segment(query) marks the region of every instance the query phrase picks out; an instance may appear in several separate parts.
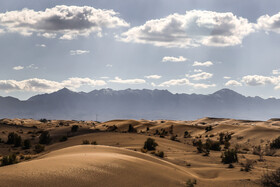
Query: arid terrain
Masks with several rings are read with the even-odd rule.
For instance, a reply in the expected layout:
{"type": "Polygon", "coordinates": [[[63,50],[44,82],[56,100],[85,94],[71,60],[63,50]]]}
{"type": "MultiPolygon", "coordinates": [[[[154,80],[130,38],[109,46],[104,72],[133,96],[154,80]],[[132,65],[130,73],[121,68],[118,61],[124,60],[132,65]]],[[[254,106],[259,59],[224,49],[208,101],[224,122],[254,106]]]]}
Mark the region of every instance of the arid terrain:
{"type": "Polygon", "coordinates": [[[280,119],[273,119],[266,121],[255,121],[214,118],[205,118],[194,121],[142,120],[113,120],[105,122],[89,121],[14,119],[0,119],[0,157],[2,165],[0,169],[0,186],[207,186],[211,187],[240,186],[262,186],[261,180],[263,175],[274,171],[280,167],[280,150],[277,146],[277,139],[280,135],[280,119]]]}

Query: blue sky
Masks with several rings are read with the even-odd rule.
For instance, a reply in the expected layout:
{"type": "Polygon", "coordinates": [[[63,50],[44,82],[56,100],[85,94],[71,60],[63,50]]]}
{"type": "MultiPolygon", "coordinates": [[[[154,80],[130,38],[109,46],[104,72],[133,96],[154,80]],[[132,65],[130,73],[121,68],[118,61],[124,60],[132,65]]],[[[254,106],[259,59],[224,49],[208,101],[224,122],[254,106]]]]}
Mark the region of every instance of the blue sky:
{"type": "Polygon", "coordinates": [[[276,0],[256,0],[252,1],[230,0],[226,1],[222,0],[178,0],[174,1],[160,0],[98,0],[68,1],[24,0],[12,0],[0,2],[0,96],[12,96],[24,99],[39,93],[52,92],[65,87],[77,91],[89,91],[103,88],[124,89],[128,88],[139,89],[166,89],[174,93],[193,93],[208,94],[225,87],[232,89],[244,95],[280,98],[280,2],[276,0]]]}

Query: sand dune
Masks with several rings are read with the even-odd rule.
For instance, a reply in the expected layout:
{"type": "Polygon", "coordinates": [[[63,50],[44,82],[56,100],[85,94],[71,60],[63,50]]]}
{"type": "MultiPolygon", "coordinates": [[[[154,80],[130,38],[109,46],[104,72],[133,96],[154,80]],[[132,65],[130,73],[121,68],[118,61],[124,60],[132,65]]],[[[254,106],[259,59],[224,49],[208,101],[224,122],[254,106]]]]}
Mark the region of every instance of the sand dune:
{"type": "Polygon", "coordinates": [[[187,178],[193,178],[190,174],[175,165],[151,156],[137,152],[125,149],[106,146],[80,145],[59,150],[45,155],[40,158],[34,160],[0,168],[0,186],[181,186],[187,178]]]}

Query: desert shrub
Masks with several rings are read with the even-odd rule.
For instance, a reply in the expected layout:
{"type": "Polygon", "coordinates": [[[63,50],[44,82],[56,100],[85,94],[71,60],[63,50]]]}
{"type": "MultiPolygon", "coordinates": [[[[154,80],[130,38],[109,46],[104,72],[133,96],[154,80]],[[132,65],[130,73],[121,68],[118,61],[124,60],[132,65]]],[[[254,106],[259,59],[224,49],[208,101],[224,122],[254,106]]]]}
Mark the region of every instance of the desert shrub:
{"type": "Polygon", "coordinates": [[[163,151],[159,151],[154,154],[159,157],[164,158],[164,152],[163,151]]]}
{"type": "Polygon", "coordinates": [[[40,153],[44,151],[45,150],[45,146],[40,144],[36,144],[34,147],[34,150],[36,153],[40,153]]]}
{"type": "Polygon", "coordinates": [[[15,153],[12,154],[7,156],[4,156],[2,159],[2,165],[1,163],[2,166],[9,165],[17,163],[17,158],[15,153]]]}
{"type": "Polygon", "coordinates": [[[230,142],[229,141],[225,141],[224,144],[224,149],[229,149],[230,145],[230,142]]]}
{"type": "Polygon", "coordinates": [[[170,138],[170,140],[179,142],[178,138],[177,140],[177,135],[172,135],[170,138]]]}
{"type": "Polygon", "coordinates": [[[261,180],[262,185],[266,187],[279,187],[280,185],[280,169],[279,167],[276,171],[272,172],[266,172],[266,173],[262,175],[261,180]]]}
{"type": "Polygon", "coordinates": [[[197,147],[197,151],[200,153],[204,152],[203,151],[203,144],[201,140],[201,139],[197,140],[193,140],[193,146],[196,146],[197,147]]]}
{"type": "Polygon", "coordinates": [[[212,126],[207,126],[205,129],[206,132],[208,132],[214,129],[213,128],[212,126]]]}
{"type": "Polygon", "coordinates": [[[229,149],[223,152],[221,157],[222,159],[222,163],[227,164],[238,162],[238,160],[237,151],[234,149],[229,149]]]}
{"type": "Polygon", "coordinates": [[[130,133],[134,133],[138,131],[130,124],[129,123],[128,132],[130,133]]]}
{"type": "Polygon", "coordinates": [[[174,125],[171,125],[169,131],[170,134],[173,134],[174,125]]]}
{"type": "Polygon", "coordinates": [[[155,150],[158,145],[155,141],[154,139],[150,138],[149,138],[145,141],[144,146],[143,148],[149,150],[147,151],[154,150],[155,150]]]}
{"type": "Polygon", "coordinates": [[[186,182],[186,186],[189,187],[194,187],[195,184],[197,184],[197,182],[195,178],[194,180],[188,179],[186,182]]]}
{"type": "Polygon", "coordinates": [[[43,123],[47,123],[49,121],[47,119],[43,118],[39,120],[39,121],[43,123]]]}
{"type": "Polygon", "coordinates": [[[265,150],[265,155],[268,156],[274,156],[276,153],[276,149],[273,149],[266,145],[265,150]]]}
{"type": "Polygon", "coordinates": [[[31,146],[31,141],[29,139],[25,139],[27,140],[24,140],[23,145],[23,149],[29,149],[31,146]]]}
{"type": "Polygon", "coordinates": [[[220,134],[219,132],[219,140],[220,144],[224,144],[224,138],[225,134],[221,132],[220,134]]]}
{"type": "Polygon", "coordinates": [[[187,131],[185,131],[184,134],[184,138],[186,138],[190,137],[190,133],[187,131]]]}
{"type": "Polygon", "coordinates": [[[210,140],[212,139],[207,139],[206,142],[206,144],[208,144],[210,150],[219,151],[221,150],[220,143],[221,142],[210,140]]]}
{"type": "Polygon", "coordinates": [[[229,168],[234,168],[234,166],[231,162],[228,167],[229,168]]]}
{"type": "Polygon", "coordinates": [[[256,162],[254,160],[246,159],[246,162],[245,163],[241,163],[241,166],[243,166],[241,169],[241,171],[245,171],[248,172],[252,170],[253,168],[253,164],[256,162]]]}
{"type": "Polygon", "coordinates": [[[71,128],[71,132],[77,132],[79,128],[79,126],[77,125],[73,125],[71,128]]]}
{"type": "Polygon", "coordinates": [[[83,139],[82,144],[90,144],[89,140],[84,140],[83,139]]]}
{"type": "Polygon", "coordinates": [[[20,136],[17,134],[13,132],[12,132],[8,134],[8,137],[7,144],[14,144],[15,147],[17,147],[21,146],[22,142],[22,140],[21,136],[20,136]]]}
{"type": "Polygon", "coordinates": [[[115,125],[111,126],[110,125],[107,129],[107,131],[112,132],[117,130],[119,128],[115,125]]]}
{"type": "Polygon", "coordinates": [[[263,157],[265,153],[265,150],[263,149],[262,148],[260,145],[258,146],[254,146],[253,149],[253,153],[254,155],[258,155],[259,157],[259,161],[263,161],[263,157]]]}
{"type": "Polygon", "coordinates": [[[68,137],[67,136],[63,136],[60,138],[60,142],[63,142],[68,140],[68,137]]]}
{"type": "Polygon", "coordinates": [[[96,141],[92,141],[91,144],[93,145],[97,145],[97,142],[96,141]]]}
{"type": "Polygon", "coordinates": [[[49,132],[47,131],[43,131],[39,137],[39,143],[42,144],[49,144],[51,142],[51,138],[49,132]]]}
{"type": "Polygon", "coordinates": [[[271,144],[270,142],[270,148],[273,149],[280,149],[280,135],[279,137],[273,140],[271,144]]]}

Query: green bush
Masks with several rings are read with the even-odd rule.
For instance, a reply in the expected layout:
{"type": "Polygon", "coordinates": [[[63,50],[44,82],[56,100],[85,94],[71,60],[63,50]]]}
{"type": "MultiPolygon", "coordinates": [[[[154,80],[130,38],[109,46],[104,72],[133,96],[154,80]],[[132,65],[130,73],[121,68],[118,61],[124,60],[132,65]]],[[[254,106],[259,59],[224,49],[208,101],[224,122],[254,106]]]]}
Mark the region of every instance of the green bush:
{"type": "Polygon", "coordinates": [[[22,142],[21,136],[20,136],[17,134],[13,132],[12,132],[8,134],[8,139],[6,143],[9,144],[14,144],[15,147],[17,147],[21,146],[22,142]]]}
{"type": "Polygon", "coordinates": [[[51,141],[52,140],[48,131],[43,131],[39,137],[39,143],[42,144],[49,144],[51,141]]]}
{"type": "Polygon", "coordinates": [[[60,138],[60,142],[63,142],[68,140],[68,137],[67,136],[63,136],[60,138]]]}
{"type": "Polygon", "coordinates": [[[264,174],[263,175],[261,178],[261,182],[263,186],[268,187],[279,187],[280,185],[280,169],[279,167],[276,171],[272,172],[268,173],[270,172],[268,172],[264,174]]]}
{"type": "Polygon", "coordinates": [[[130,124],[129,123],[128,132],[130,133],[134,133],[138,131],[130,124]]]}
{"type": "Polygon", "coordinates": [[[223,152],[221,157],[222,159],[222,163],[227,164],[238,162],[238,160],[237,151],[234,149],[229,149],[223,152]]]}
{"type": "Polygon", "coordinates": [[[163,151],[159,151],[154,154],[159,157],[164,158],[164,152],[163,151]]]}
{"type": "Polygon", "coordinates": [[[45,146],[40,144],[36,144],[34,148],[34,151],[37,153],[43,152],[45,150],[45,146]]]}
{"type": "Polygon", "coordinates": [[[82,144],[90,144],[89,140],[84,140],[83,139],[82,144]]]}
{"type": "Polygon", "coordinates": [[[279,137],[273,140],[271,144],[270,142],[270,148],[273,149],[280,149],[280,135],[279,137]]]}
{"type": "Polygon", "coordinates": [[[29,139],[25,139],[27,140],[24,140],[23,145],[23,149],[29,149],[31,146],[31,141],[29,139]]]}
{"type": "Polygon", "coordinates": [[[77,125],[73,125],[71,128],[71,132],[77,132],[79,128],[79,126],[77,125]]]}
{"type": "Polygon", "coordinates": [[[144,146],[143,148],[149,151],[151,150],[155,150],[158,145],[155,141],[154,139],[150,138],[149,138],[145,141],[144,146]]]}
{"type": "Polygon", "coordinates": [[[17,163],[17,160],[16,155],[14,152],[13,154],[6,156],[3,157],[2,162],[2,166],[9,165],[17,163]]]}

